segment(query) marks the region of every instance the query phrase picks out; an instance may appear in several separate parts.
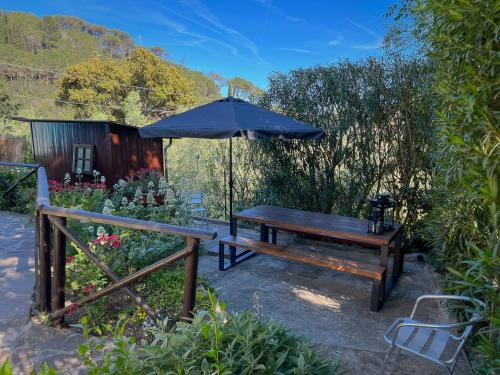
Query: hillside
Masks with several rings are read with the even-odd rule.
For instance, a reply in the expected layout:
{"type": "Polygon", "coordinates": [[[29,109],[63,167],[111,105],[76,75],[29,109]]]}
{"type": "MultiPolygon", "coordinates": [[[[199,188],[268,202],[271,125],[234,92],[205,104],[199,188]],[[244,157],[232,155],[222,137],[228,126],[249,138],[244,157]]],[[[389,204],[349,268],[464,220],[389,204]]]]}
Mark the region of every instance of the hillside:
{"type": "MultiPolygon", "coordinates": [[[[110,59],[123,60],[137,47],[131,37],[122,31],[91,24],[77,17],[54,15],[41,18],[29,13],[0,11],[0,79],[4,81],[8,91],[16,102],[20,104],[19,115],[31,117],[46,117],[73,118],[75,114],[71,106],[56,104],[56,81],[68,66],[92,59],[110,59]]],[[[192,81],[195,100],[195,104],[203,103],[220,97],[219,89],[216,83],[204,74],[178,65],[172,62],[166,62],[181,68],[185,77],[192,81]]],[[[155,55],[162,57],[165,53],[159,46],[147,47],[155,55]]]]}

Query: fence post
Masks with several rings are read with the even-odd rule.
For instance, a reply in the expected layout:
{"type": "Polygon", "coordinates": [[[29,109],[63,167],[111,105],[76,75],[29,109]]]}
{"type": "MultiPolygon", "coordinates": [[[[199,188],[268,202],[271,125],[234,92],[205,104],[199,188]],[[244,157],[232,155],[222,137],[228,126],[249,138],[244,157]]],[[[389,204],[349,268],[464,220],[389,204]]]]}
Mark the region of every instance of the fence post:
{"type": "MultiPolygon", "coordinates": [[[[56,311],[59,309],[64,307],[65,303],[65,278],[66,274],[65,270],[66,250],[66,243],[65,236],[57,226],[53,225],[53,274],[54,272],[51,306],[52,311],[56,311]]],[[[54,325],[59,326],[64,324],[64,316],[61,317],[54,320],[54,325]]],[[[66,226],[66,218],[61,218],[62,225],[66,226]]]]}
{"type": "Polygon", "coordinates": [[[196,300],[197,277],[198,265],[198,256],[200,240],[197,238],[187,237],[187,245],[191,247],[192,251],[185,259],[184,285],[183,294],[183,318],[192,318],[196,300]]]}
{"type": "Polygon", "coordinates": [[[38,262],[39,270],[38,277],[39,311],[42,312],[50,312],[51,288],[51,272],[50,239],[50,224],[47,215],[39,213],[37,226],[38,232],[38,262]]]}

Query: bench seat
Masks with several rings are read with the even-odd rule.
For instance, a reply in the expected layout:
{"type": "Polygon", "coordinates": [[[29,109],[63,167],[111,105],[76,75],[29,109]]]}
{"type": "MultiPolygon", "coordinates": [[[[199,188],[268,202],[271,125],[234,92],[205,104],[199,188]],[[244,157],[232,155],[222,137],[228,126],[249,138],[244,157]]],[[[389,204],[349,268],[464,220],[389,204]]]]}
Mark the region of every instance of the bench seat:
{"type": "Polygon", "coordinates": [[[227,245],[230,250],[230,254],[231,266],[236,262],[236,248],[240,248],[246,251],[239,256],[246,255],[250,252],[265,254],[291,260],[296,262],[314,265],[338,271],[345,272],[372,279],[373,281],[372,294],[370,306],[372,311],[378,311],[380,305],[383,298],[383,291],[385,287],[386,269],[382,266],[358,262],[350,260],[335,257],[311,251],[305,251],[293,246],[284,246],[239,236],[228,236],[219,240],[219,269],[224,270],[228,269],[224,265],[224,249],[227,245]]]}

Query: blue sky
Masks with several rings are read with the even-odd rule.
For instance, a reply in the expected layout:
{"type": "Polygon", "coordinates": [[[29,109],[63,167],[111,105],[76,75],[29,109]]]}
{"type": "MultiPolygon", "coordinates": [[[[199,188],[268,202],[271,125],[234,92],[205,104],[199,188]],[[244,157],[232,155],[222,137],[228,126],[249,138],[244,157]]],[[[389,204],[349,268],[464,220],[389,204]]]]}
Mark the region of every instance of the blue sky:
{"type": "Polygon", "coordinates": [[[268,0],[111,0],[104,1],[91,0],[1,0],[0,9],[32,12],[40,16],[58,14],[78,16],[90,22],[125,31],[138,43],[148,46],[159,45],[169,52],[172,59],[191,68],[207,72],[216,72],[226,78],[240,76],[250,80],[262,88],[266,88],[267,76],[274,71],[285,72],[294,68],[333,63],[342,59],[356,59],[379,54],[378,48],[389,20],[383,17],[389,6],[398,0],[371,0],[312,0],[304,1],[268,0]]]}

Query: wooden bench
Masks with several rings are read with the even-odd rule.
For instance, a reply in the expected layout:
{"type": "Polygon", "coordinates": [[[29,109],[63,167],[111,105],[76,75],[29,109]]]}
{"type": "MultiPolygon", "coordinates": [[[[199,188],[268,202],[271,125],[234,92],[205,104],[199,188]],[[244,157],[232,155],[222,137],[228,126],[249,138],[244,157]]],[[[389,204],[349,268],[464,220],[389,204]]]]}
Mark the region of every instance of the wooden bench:
{"type": "Polygon", "coordinates": [[[370,307],[370,311],[378,311],[383,302],[386,276],[386,267],[358,262],[309,251],[305,251],[291,246],[283,246],[239,236],[228,236],[219,240],[219,270],[223,271],[226,270],[236,263],[236,258],[247,258],[257,253],[265,254],[287,259],[301,263],[310,264],[343,272],[345,272],[372,279],[373,280],[370,307]],[[225,267],[224,254],[225,246],[228,246],[230,250],[230,265],[225,267]],[[236,256],[236,248],[240,248],[245,251],[236,256]]]}

